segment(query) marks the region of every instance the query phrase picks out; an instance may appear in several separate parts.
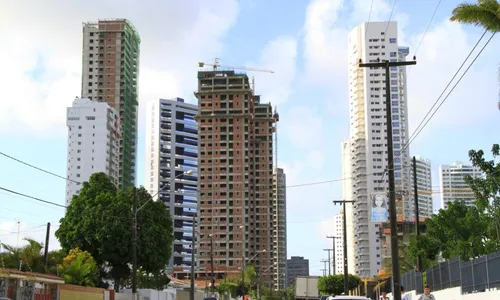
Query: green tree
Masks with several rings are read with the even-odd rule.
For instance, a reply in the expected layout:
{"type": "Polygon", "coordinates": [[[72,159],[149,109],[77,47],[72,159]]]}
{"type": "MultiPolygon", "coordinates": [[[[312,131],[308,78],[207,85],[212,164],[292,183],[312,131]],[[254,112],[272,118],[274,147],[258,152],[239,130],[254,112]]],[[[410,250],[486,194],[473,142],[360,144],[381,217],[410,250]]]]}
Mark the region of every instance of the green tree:
{"type": "MultiPolygon", "coordinates": [[[[78,248],[89,252],[100,268],[99,279],[110,278],[114,279],[116,291],[128,281],[131,272],[130,267],[132,255],[132,209],[134,198],[134,189],[118,190],[104,173],[96,173],[91,176],[88,182],[84,182],[79,195],[75,195],[67,209],[65,217],[61,219],[61,223],[56,235],[65,251],[74,248],[78,248]]],[[[163,203],[150,201],[152,196],[142,187],[136,190],[136,201],[138,208],[147,203],[138,213],[137,217],[138,223],[138,266],[145,272],[154,274],[165,268],[171,255],[171,246],[173,238],[172,222],[167,208],[163,203]]]]}
{"type": "Polygon", "coordinates": [[[4,264],[8,268],[20,269],[26,272],[35,272],[44,273],[43,253],[44,245],[34,240],[29,238],[23,239],[28,243],[23,246],[18,248],[13,246],[2,244],[6,251],[3,255],[4,264]]]}
{"type": "MultiPolygon", "coordinates": [[[[321,294],[330,295],[341,295],[344,291],[344,274],[338,274],[334,275],[323,276],[319,278],[317,287],[321,294]]],[[[358,287],[361,281],[359,277],[351,274],[348,274],[348,281],[349,291],[358,287]]]]}
{"type": "Polygon", "coordinates": [[[484,240],[485,246],[487,252],[493,252],[500,249],[500,199],[499,195],[500,187],[500,163],[495,163],[495,158],[500,155],[500,147],[498,144],[494,144],[491,151],[494,160],[485,160],[484,153],[481,149],[477,151],[473,150],[469,150],[469,157],[473,165],[474,166],[480,168],[485,175],[484,177],[475,178],[467,177],[466,181],[473,191],[477,200],[476,201],[476,205],[479,211],[484,212],[485,215],[486,231],[487,238],[484,240]]]}
{"type": "Polygon", "coordinates": [[[98,277],[99,273],[98,267],[94,259],[89,252],[85,251],[84,252],[77,248],[70,250],[68,255],[64,258],[63,262],[60,266],[60,270],[61,276],[65,279],[65,283],[69,284],[92,287],[95,287],[98,281],[98,277]]]}
{"type": "Polygon", "coordinates": [[[289,285],[287,289],[285,291],[285,296],[286,300],[293,300],[295,299],[295,295],[296,283],[295,280],[293,283],[289,285]]]}
{"type": "Polygon", "coordinates": [[[473,24],[482,27],[491,32],[495,33],[500,31],[500,5],[497,0],[478,0],[478,4],[464,3],[458,5],[453,11],[450,20],[459,22],[460,23],[473,24]]]}
{"type": "Polygon", "coordinates": [[[148,289],[161,290],[165,289],[170,281],[169,277],[164,268],[156,273],[148,273],[142,270],[138,270],[137,277],[137,284],[138,288],[144,289],[148,289]]]}

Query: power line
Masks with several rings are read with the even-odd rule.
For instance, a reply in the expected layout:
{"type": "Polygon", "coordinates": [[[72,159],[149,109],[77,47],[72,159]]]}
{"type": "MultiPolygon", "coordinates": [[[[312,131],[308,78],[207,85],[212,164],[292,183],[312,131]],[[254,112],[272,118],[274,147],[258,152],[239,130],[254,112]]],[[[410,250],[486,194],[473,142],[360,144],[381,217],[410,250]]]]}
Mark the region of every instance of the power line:
{"type": "MultiPolygon", "coordinates": [[[[414,137],[410,137],[408,142],[403,148],[400,153],[400,154],[408,148],[409,146],[415,139],[425,127],[440,108],[445,102],[472,66],[495,35],[495,32],[491,36],[481,49],[467,68],[459,78],[445,97],[430,116],[425,122],[425,117],[421,123],[424,123],[420,129],[415,130],[414,134],[411,135],[414,137]]],[[[429,114],[445,92],[462,67],[463,65],[460,68],[450,81],[449,83],[443,91],[443,92],[438,98],[435,103],[429,111],[426,116],[430,115],[429,114]]],[[[470,55],[474,50],[482,39],[485,34],[486,34],[487,30],[485,31],[479,40],[464,61],[464,63],[467,61],[470,55]]]]}
{"type": "Polygon", "coordinates": [[[384,32],[384,36],[385,36],[389,27],[391,19],[392,19],[392,16],[394,12],[397,0],[394,0],[391,12],[389,16],[389,18],[387,22],[386,28],[384,32]]]}
{"type": "Polygon", "coordinates": [[[367,36],[369,27],[369,25],[371,17],[372,10],[373,8],[374,0],[372,0],[371,3],[368,19],[366,28],[365,32],[365,36],[367,36]]]}
{"type": "MultiPolygon", "coordinates": [[[[439,0],[436,6],[429,22],[418,45],[416,50],[414,56],[417,56],[417,54],[426,35],[432,23],[436,13],[439,7],[442,0],[439,0]]],[[[407,73],[407,78],[412,68],[412,66],[410,66],[407,73]]]]}
{"type": "Polygon", "coordinates": [[[10,193],[28,198],[34,200],[44,203],[59,207],[66,208],[66,206],[53,202],[45,200],[35,197],[31,196],[21,193],[8,189],[1,187],[0,186],[0,190],[2,190],[10,193]]]}
{"type": "Polygon", "coordinates": [[[28,163],[22,160],[16,158],[12,156],[5,154],[7,153],[0,152],[0,155],[2,155],[17,162],[25,165],[29,167],[33,168],[37,170],[56,177],[79,184],[81,184],[82,183],[71,179],[54,173],[43,169],[28,163]]]}

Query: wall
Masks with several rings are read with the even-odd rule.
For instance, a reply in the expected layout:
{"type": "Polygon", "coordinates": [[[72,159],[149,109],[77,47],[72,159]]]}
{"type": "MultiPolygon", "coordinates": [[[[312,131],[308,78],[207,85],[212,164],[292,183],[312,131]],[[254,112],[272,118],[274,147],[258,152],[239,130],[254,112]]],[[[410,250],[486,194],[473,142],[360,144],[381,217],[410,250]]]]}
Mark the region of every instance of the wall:
{"type": "MultiPolygon", "coordinates": [[[[176,292],[176,300],[188,300],[190,299],[189,294],[189,290],[184,290],[178,289],[176,292]]],[[[201,291],[197,291],[199,290],[195,291],[195,300],[202,300],[204,297],[204,293],[201,291]]],[[[152,299],[150,300],[154,300],[156,299],[152,299]]]]}
{"type": "Polygon", "coordinates": [[[104,289],[98,288],[93,288],[71,285],[63,284],[59,286],[59,300],[104,300],[104,289]]]}
{"type": "MultiPolygon", "coordinates": [[[[452,288],[435,292],[432,292],[436,299],[455,300],[481,300],[500,299],[500,290],[490,291],[486,292],[463,295],[461,293],[461,287],[452,288]]],[[[410,291],[410,300],[418,300],[418,298],[415,291],[410,291]]],[[[392,293],[387,295],[392,299],[392,293]]]]}

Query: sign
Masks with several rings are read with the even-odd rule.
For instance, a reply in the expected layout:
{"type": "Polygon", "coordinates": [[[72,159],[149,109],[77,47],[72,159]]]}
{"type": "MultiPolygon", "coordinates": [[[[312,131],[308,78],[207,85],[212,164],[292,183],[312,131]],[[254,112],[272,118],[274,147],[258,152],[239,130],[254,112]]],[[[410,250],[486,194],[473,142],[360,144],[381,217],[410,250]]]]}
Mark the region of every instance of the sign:
{"type": "Polygon", "coordinates": [[[376,223],[385,222],[388,220],[388,214],[387,195],[385,194],[372,194],[371,197],[372,208],[371,219],[372,222],[378,222],[376,223]]]}
{"type": "Polygon", "coordinates": [[[172,276],[174,275],[174,268],[170,266],[167,266],[166,271],[167,271],[167,275],[172,276]]]}

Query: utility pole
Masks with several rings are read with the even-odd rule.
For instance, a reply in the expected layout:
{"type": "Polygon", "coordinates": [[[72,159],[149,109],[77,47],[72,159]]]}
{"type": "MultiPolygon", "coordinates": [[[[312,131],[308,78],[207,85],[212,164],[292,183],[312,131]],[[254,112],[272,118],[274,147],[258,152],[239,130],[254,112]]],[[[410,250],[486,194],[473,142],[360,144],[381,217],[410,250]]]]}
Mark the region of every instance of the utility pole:
{"type": "Polygon", "coordinates": [[[331,260],[330,251],[334,251],[334,249],[323,249],[324,251],[328,251],[328,274],[331,275],[331,260]]]}
{"type": "Polygon", "coordinates": [[[214,295],[215,291],[215,284],[214,269],[213,252],[213,234],[211,234],[210,237],[210,244],[211,250],[210,254],[211,272],[211,288],[212,296],[214,295]]]}
{"type": "Polygon", "coordinates": [[[416,65],[415,56],[413,61],[400,61],[390,62],[388,59],[382,62],[372,63],[362,63],[362,60],[359,61],[359,67],[364,68],[385,68],[386,116],[387,146],[389,192],[389,214],[391,230],[391,246],[392,266],[393,298],[395,300],[401,300],[400,269],[399,270],[398,247],[397,220],[396,199],[395,189],[394,166],[393,140],[392,121],[390,70],[391,67],[401,67],[411,65],[416,65]]]}
{"type": "Polygon", "coordinates": [[[47,223],[46,237],[45,242],[44,257],[44,261],[45,271],[47,274],[48,270],[48,252],[49,242],[51,222],[47,223]]]}
{"type": "Polygon", "coordinates": [[[133,223],[132,246],[132,292],[134,299],[134,300],[138,297],[136,297],[137,291],[137,280],[136,276],[137,270],[137,214],[138,210],[137,209],[137,197],[136,188],[134,185],[133,191],[134,195],[133,196],[133,223]]]}
{"type": "MultiPolygon", "coordinates": [[[[417,157],[413,156],[413,164],[414,194],[415,209],[416,223],[416,229],[417,241],[419,240],[420,234],[420,230],[419,209],[418,193],[417,174],[417,167],[416,158],[417,157]]],[[[417,261],[416,272],[420,272],[422,268],[422,260],[420,255],[418,255],[417,257],[417,261]]]]}
{"type": "Polygon", "coordinates": [[[193,214],[192,225],[192,235],[191,264],[191,278],[190,282],[191,286],[190,293],[190,300],[195,300],[195,258],[196,238],[196,214],[193,214]]]}
{"type": "Polygon", "coordinates": [[[348,269],[347,248],[347,236],[346,215],[346,203],[350,203],[352,204],[355,202],[352,200],[334,200],[333,203],[336,204],[342,204],[343,206],[343,246],[344,254],[343,252],[344,268],[344,291],[345,295],[349,295],[349,286],[348,269]]]}
{"type": "Polygon", "coordinates": [[[324,263],[324,269],[323,269],[324,271],[323,276],[326,276],[326,270],[327,270],[326,266],[329,261],[330,260],[326,260],[324,259],[320,261],[324,263]]]}
{"type": "Polygon", "coordinates": [[[335,239],[337,239],[341,237],[333,236],[326,236],[326,238],[332,239],[333,259],[332,257],[333,275],[337,274],[336,273],[336,258],[335,247],[336,249],[335,243],[335,239]]]}

